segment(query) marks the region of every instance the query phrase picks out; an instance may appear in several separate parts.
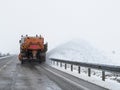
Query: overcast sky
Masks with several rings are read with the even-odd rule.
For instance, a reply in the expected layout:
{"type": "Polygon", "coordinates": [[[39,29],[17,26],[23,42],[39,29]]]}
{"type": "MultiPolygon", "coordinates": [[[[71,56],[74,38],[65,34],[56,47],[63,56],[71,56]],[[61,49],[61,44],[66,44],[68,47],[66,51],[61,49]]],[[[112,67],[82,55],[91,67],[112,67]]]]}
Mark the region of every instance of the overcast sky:
{"type": "Polygon", "coordinates": [[[49,49],[51,49],[60,44],[75,38],[81,38],[86,40],[92,44],[96,47],[97,47],[101,50],[110,51],[114,49],[119,49],[120,51],[120,0],[0,0],[0,50],[1,52],[5,52],[18,53],[19,51],[19,45],[18,41],[19,41],[21,35],[27,35],[25,34],[31,35],[42,34],[48,42],[49,44],[49,49]]]}

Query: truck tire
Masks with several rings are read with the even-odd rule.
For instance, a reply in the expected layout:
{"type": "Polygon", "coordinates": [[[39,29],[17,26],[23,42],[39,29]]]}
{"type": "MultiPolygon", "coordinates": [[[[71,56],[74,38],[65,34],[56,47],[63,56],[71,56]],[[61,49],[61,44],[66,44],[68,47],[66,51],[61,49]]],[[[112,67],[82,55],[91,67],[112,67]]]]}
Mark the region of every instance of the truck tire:
{"type": "Polygon", "coordinates": [[[21,64],[24,64],[24,62],[25,61],[21,60],[21,64]]]}
{"type": "Polygon", "coordinates": [[[42,62],[45,62],[46,58],[46,56],[43,56],[42,58],[42,62]]]}

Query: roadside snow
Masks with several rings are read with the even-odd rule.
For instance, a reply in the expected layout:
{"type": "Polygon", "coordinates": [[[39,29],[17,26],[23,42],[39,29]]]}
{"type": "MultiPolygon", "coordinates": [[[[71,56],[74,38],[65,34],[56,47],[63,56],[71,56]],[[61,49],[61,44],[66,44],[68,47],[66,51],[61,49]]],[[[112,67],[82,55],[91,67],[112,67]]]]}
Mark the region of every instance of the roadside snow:
{"type": "MultiPolygon", "coordinates": [[[[66,60],[73,61],[89,63],[98,64],[115,65],[120,66],[120,61],[119,52],[118,54],[114,54],[108,55],[102,52],[98,51],[99,50],[95,48],[90,45],[87,41],[83,40],[74,40],[72,41],[71,41],[58,47],[53,50],[49,52],[49,58],[53,58],[66,60]]],[[[120,74],[112,73],[110,73],[106,72],[106,80],[105,82],[99,79],[101,79],[101,72],[96,70],[92,70],[92,77],[87,77],[89,76],[84,75],[84,73],[87,73],[87,69],[83,69],[81,74],[80,75],[75,72],[76,71],[72,72],[71,72],[67,70],[62,69],[55,66],[52,67],[54,67],[61,70],[76,76],[78,76],[83,79],[97,84],[98,85],[114,90],[120,90],[120,74]]]]}
{"type": "Polygon", "coordinates": [[[7,58],[12,56],[10,55],[11,56],[6,56],[0,57],[0,59],[2,59],[7,58]]]}
{"type": "Polygon", "coordinates": [[[77,70],[73,70],[73,72],[70,71],[70,67],[69,69],[68,67],[66,71],[63,66],[62,68],[54,65],[50,65],[53,67],[57,69],[72,75],[79,78],[89,82],[97,85],[111,90],[120,90],[120,83],[118,83],[115,81],[108,79],[105,80],[107,81],[102,81],[101,78],[96,77],[98,76],[92,75],[90,76],[92,77],[88,77],[87,74],[84,73],[78,74],[77,70]]]}

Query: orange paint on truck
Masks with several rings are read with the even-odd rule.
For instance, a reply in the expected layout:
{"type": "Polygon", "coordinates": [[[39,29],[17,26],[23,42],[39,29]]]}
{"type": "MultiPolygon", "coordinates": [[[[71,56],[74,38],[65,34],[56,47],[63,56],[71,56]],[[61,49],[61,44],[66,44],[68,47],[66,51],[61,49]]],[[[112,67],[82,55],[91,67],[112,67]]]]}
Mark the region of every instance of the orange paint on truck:
{"type": "Polygon", "coordinates": [[[46,55],[45,54],[47,50],[47,44],[48,43],[44,44],[44,39],[41,35],[39,36],[35,35],[37,36],[33,37],[26,35],[24,38],[22,35],[20,42],[20,49],[19,60],[23,61],[21,60],[26,59],[30,59],[28,60],[33,59],[41,59],[41,57],[46,57],[42,55],[46,55]]]}

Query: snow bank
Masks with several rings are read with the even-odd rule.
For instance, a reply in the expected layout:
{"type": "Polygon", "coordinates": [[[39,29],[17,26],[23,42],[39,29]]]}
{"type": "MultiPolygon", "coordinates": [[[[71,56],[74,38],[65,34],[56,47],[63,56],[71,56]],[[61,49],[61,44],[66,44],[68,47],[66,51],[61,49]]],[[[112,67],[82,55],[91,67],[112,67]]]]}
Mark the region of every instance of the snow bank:
{"type": "Polygon", "coordinates": [[[54,65],[50,65],[53,67],[57,69],[72,75],[79,78],[94,84],[108,89],[111,90],[120,90],[120,83],[118,83],[115,81],[108,79],[105,80],[107,81],[102,81],[101,78],[96,77],[98,76],[92,75],[90,76],[92,77],[88,77],[87,74],[84,73],[78,74],[79,73],[75,70],[74,69],[72,73],[70,70],[70,68],[66,68],[68,69],[66,71],[63,66],[62,68],[54,65]]]}

